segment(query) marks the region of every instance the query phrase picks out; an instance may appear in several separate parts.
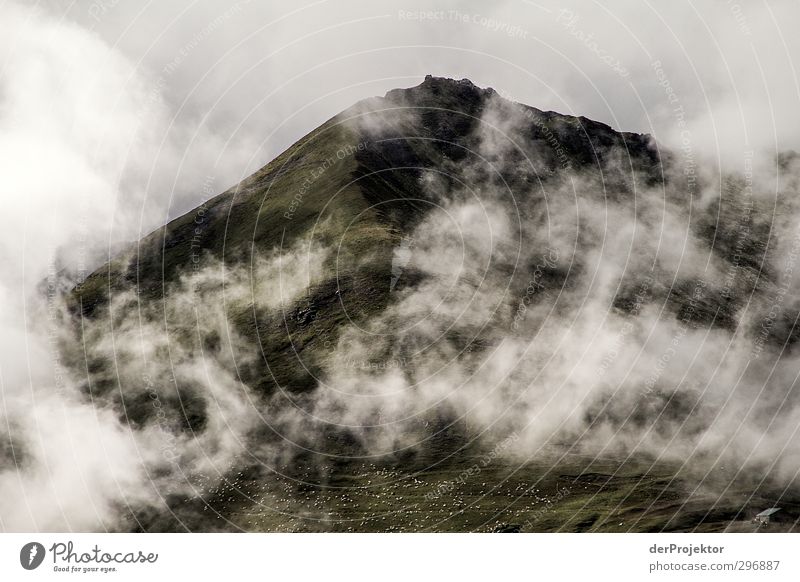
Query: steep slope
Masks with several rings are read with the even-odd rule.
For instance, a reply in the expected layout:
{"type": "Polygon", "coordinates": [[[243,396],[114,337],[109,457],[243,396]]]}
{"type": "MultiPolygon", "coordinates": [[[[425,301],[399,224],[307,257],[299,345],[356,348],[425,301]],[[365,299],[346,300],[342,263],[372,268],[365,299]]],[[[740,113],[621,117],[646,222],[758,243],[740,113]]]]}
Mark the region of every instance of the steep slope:
{"type": "MultiPolygon", "coordinates": [[[[131,529],[396,530],[640,530],[744,527],[744,511],[769,502],[784,485],[717,470],[714,454],[771,472],[769,457],[751,435],[773,431],[778,443],[793,425],[794,400],[779,389],[789,373],[766,376],[770,357],[795,342],[797,303],[787,299],[764,332],[772,298],[787,284],[780,279],[787,234],[773,230],[768,207],[741,175],[728,177],[718,196],[680,156],[660,151],[650,136],[618,132],[602,123],[515,104],[468,81],[428,77],[419,85],[360,102],[326,122],[246,180],[151,234],[90,277],[70,295],[72,333],[64,339],[64,359],[95,404],[110,407],[135,434],[165,443],[170,463],[155,463],[152,482],[163,503],[128,508],[131,529]],[[442,491],[464,486],[442,515],[442,491]],[[697,482],[725,497],[696,498],[697,482]],[[384,497],[384,488],[403,498],[397,505],[384,497]],[[477,465],[483,479],[463,477],[477,465]],[[741,409],[753,418],[743,431],[741,409]]],[[[781,495],[785,505],[797,497],[788,487],[781,495]]],[[[792,475],[790,458],[778,473],[792,475]]]]}
{"type": "Polygon", "coordinates": [[[334,117],[241,183],[145,237],[137,247],[91,275],[74,295],[84,316],[93,317],[115,295],[135,287],[142,301],[163,301],[178,280],[218,260],[230,267],[252,264],[258,254],[303,244],[336,245],[338,256],[325,262],[326,275],[281,320],[246,308],[232,315],[240,331],[250,340],[261,343],[262,353],[275,356],[267,373],[261,368],[248,379],[268,393],[277,385],[307,391],[316,381],[307,371],[289,364],[317,344],[336,342],[337,328],[344,320],[362,320],[379,311],[387,303],[393,250],[437,200],[419,185],[422,174],[433,168],[452,187],[486,180],[528,201],[543,182],[578,168],[597,173],[614,192],[634,190],[635,171],[644,171],[648,181],[659,179],[658,157],[647,136],[617,133],[605,124],[516,105],[502,99],[491,89],[480,89],[467,80],[456,81],[428,76],[417,88],[391,90],[385,97],[366,100],[334,117]],[[505,142],[502,163],[480,157],[479,132],[493,133],[492,139],[505,142]],[[487,125],[484,113],[492,105],[501,117],[506,108],[526,121],[526,127],[507,128],[498,117],[498,127],[487,125]],[[607,170],[620,151],[628,153],[629,172],[607,170]],[[311,333],[305,333],[311,318],[318,320],[311,333]]]}

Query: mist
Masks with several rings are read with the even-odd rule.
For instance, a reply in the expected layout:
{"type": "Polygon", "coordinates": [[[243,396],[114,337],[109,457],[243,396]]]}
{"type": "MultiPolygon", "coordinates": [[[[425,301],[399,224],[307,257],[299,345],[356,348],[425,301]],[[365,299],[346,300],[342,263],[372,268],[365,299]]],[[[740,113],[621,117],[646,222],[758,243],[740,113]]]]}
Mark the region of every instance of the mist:
{"type": "Polygon", "coordinates": [[[243,465],[254,463],[282,471],[300,449],[320,450],[328,426],[354,436],[363,455],[379,457],[424,446],[443,426],[464,425],[471,440],[512,443],[501,454],[518,463],[558,445],[587,455],[640,455],[690,466],[702,478],[723,465],[792,487],[798,471],[795,327],[800,306],[796,293],[798,160],[778,155],[798,147],[798,86],[794,65],[798,40],[785,29],[798,18],[796,2],[760,6],[623,3],[615,8],[450,2],[430,17],[420,2],[393,8],[362,2],[223,6],[216,2],[138,8],[123,2],[79,6],[53,1],[36,8],[9,2],[0,25],[0,145],[5,223],[0,236],[0,378],[3,394],[0,429],[0,528],[6,531],[91,531],[132,527],[122,517],[129,508],[163,508],[169,496],[198,497],[243,465]],[[367,327],[345,326],[314,391],[298,399],[281,393],[264,398],[242,377],[263,355],[239,335],[235,319],[255,306],[279,318],[294,308],[337,251],[326,243],[271,249],[252,266],[226,265],[202,258],[163,304],[149,305],[132,291],[117,295],[99,320],[76,322],[63,297],[86,276],[148,233],[243,179],[322,122],[360,99],[418,83],[426,73],[469,78],[515,101],[606,122],[617,130],[652,134],[657,151],[669,156],[667,187],[653,186],[620,150],[614,168],[574,169],[554,136],[533,146],[515,132],[531,115],[499,100],[484,115],[473,141],[480,164],[441,169],[464,178],[462,188],[431,172],[419,184],[438,205],[395,252],[392,301],[367,327]],[[541,182],[540,168],[555,160],[564,171],[541,182]],[[507,176],[539,184],[528,191],[507,185],[507,176]],[[606,183],[607,176],[623,173],[626,184],[606,183]]]}

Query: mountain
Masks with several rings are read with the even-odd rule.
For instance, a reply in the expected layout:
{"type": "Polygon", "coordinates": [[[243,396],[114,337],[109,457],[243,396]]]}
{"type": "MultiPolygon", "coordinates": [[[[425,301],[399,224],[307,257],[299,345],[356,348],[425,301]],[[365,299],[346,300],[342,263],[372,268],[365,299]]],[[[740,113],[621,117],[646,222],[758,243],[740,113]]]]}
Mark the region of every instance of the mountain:
{"type": "MultiPolygon", "coordinates": [[[[89,276],[76,293],[83,315],[91,317],[116,293],[135,287],[146,301],[161,301],[181,275],[196,270],[199,261],[219,260],[231,265],[248,265],[260,251],[291,247],[311,235],[341,244],[340,254],[360,258],[358,266],[338,261],[338,277],[325,277],[315,287],[305,303],[287,318],[288,332],[307,350],[336,337],[336,326],[345,318],[366,319],[387,304],[389,293],[388,281],[393,251],[435,200],[418,185],[425,171],[448,168],[447,181],[452,184],[476,179],[464,176],[459,166],[476,162],[476,130],[490,102],[501,108],[520,108],[528,127],[519,128],[529,155],[536,158],[535,172],[518,172],[515,166],[524,161],[525,149],[505,161],[495,180],[502,180],[508,190],[525,189],[537,181],[552,180],[565,171],[558,156],[566,156],[573,166],[595,169],[600,175],[618,149],[628,152],[632,164],[646,172],[647,180],[658,180],[659,160],[649,136],[616,132],[602,123],[508,103],[490,89],[480,89],[467,80],[456,81],[428,76],[417,88],[391,90],[385,97],[366,100],[332,118],[247,179],[142,239],[132,255],[125,255],[89,276]],[[302,312],[326,322],[319,335],[305,336],[302,312]],[[346,317],[340,308],[340,298],[348,304],[346,317]]],[[[312,388],[315,382],[304,371],[277,366],[274,381],[265,381],[260,389],[268,393],[277,383],[298,391],[312,388]]],[[[283,337],[274,337],[265,329],[266,350],[291,356],[292,350],[283,337]]],[[[241,313],[237,321],[248,338],[256,341],[258,322],[241,313]]],[[[629,181],[620,185],[624,191],[632,191],[631,177],[605,171],[606,179],[629,181]]],[[[502,138],[503,129],[494,131],[502,138]]]]}
{"type": "Polygon", "coordinates": [[[684,379],[699,349],[712,350],[706,361],[728,357],[717,347],[745,335],[766,351],[796,342],[791,300],[763,336],[763,320],[751,315],[780,288],[780,240],[744,176],[729,176],[713,197],[699,167],[679,152],[664,152],[650,135],[618,132],[603,123],[516,104],[470,82],[428,76],[420,85],[360,102],[321,125],[247,179],[155,231],[85,280],[67,299],[72,332],[63,340],[64,362],[81,380],[86,398],[109,408],[140,438],[168,442],[171,460],[151,467],[160,501],[127,508],[124,528],[156,530],[201,529],[380,531],[411,530],[667,530],[741,528],[751,507],[772,502],[778,486],[708,467],[703,489],[725,488],[724,498],[698,497],[696,463],[706,463],[714,451],[690,447],[712,426],[726,436],[732,429],[711,366],[684,379]]]}

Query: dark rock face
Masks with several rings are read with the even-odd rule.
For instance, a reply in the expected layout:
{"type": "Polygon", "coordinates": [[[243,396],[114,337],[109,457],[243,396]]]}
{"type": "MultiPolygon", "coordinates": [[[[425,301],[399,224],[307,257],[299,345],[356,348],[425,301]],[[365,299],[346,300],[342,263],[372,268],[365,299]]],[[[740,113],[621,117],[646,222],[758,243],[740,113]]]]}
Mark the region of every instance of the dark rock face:
{"type": "MultiPolygon", "coordinates": [[[[469,81],[428,76],[419,86],[389,91],[384,97],[368,99],[334,117],[246,180],[144,238],[132,251],[94,273],[74,294],[73,311],[103,321],[111,299],[131,290],[155,313],[168,309],[182,279],[218,261],[230,268],[248,267],[260,255],[300,244],[311,234],[319,244],[339,244],[338,255],[323,264],[323,276],[280,315],[254,304],[237,306],[231,316],[238,332],[259,348],[261,364],[242,366],[242,380],[268,394],[282,386],[304,392],[316,386],[320,345],[335,345],[343,321],[365,321],[388,305],[392,252],[402,240],[440,201],[441,192],[464,190],[481,197],[492,191],[507,201],[509,211],[529,220],[541,213],[548,197],[577,175],[600,186],[579,194],[606,204],[630,206],[641,188],[665,188],[666,196],[676,196],[666,179],[669,157],[663,162],[651,136],[617,132],[602,122],[540,110],[505,100],[490,88],[479,88],[469,81]],[[427,175],[441,182],[435,189],[425,187],[421,180],[427,175]],[[297,367],[281,360],[305,357],[310,364],[297,367]]],[[[677,318],[696,324],[732,329],[738,307],[735,297],[721,297],[718,290],[708,290],[696,301],[690,300],[695,281],[688,279],[666,287],[657,282],[648,291],[648,302],[667,299],[677,318]]],[[[730,259],[735,255],[753,272],[768,233],[754,226],[753,235],[737,247],[737,230],[726,223],[709,222],[705,213],[697,221],[697,233],[730,259]]],[[[582,252],[579,247],[568,273],[545,268],[541,275],[545,289],[571,288],[584,271],[582,252]]],[[[633,277],[622,284],[613,305],[621,311],[635,314],[640,307],[634,297],[642,282],[633,277]]],[[[527,285],[528,275],[522,269],[511,282],[511,289],[527,285]]],[[[599,242],[580,231],[577,244],[588,249],[599,242]]],[[[109,374],[98,370],[96,391],[108,383],[109,374]]],[[[411,269],[402,283],[423,281],[411,269]]],[[[780,324],[770,337],[789,336],[780,324]]],[[[753,279],[738,285],[751,290],[753,279]]],[[[526,244],[527,233],[520,232],[520,244],[526,244]]],[[[201,349],[206,339],[190,349],[201,349]]]]}
{"type": "MultiPolygon", "coordinates": [[[[618,132],[603,123],[509,102],[492,89],[476,87],[472,82],[427,76],[420,85],[359,102],[313,131],[246,180],[157,230],[87,279],[70,297],[76,332],[65,347],[65,363],[87,375],[85,396],[110,407],[134,430],[157,425],[176,437],[197,436],[214,429],[217,401],[196,388],[206,382],[215,389],[221,375],[231,382],[223,390],[252,393],[252,404],[270,421],[292,407],[310,406],[327,387],[326,379],[344,369],[371,372],[396,363],[398,378],[414,379],[416,355],[429,347],[399,335],[410,323],[391,309],[436,279],[436,271],[398,261],[398,250],[427,242],[412,240],[437,211],[473,199],[486,203],[511,226],[495,241],[490,269],[461,272],[458,290],[477,295],[482,284],[497,292],[487,322],[443,327],[439,357],[479,368],[470,358],[492,352],[506,340],[524,342],[536,338],[545,318],[529,314],[541,306],[553,306],[548,315],[568,324],[600,292],[610,295],[602,309],[632,330],[648,308],[687,332],[704,328],[719,334],[760,333],[764,345],[796,350],[798,306],[789,299],[766,331],[759,320],[744,321],[740,314],[749,301],[776,294],[779,274],[769,260],[775,238],[758,202],[743,198],[744,183],[732,177],[719,199],[700,207],[673,155],[660,150],[650,135],[618,132]],[[653,243],[659,227],[667,218],[680,222],[680,234],[720,268],[722,281],[707,280],[705,271],[669,266],[658,253],[675,251],[672,240],[653,243]],[[110,353],[107,338],[129,334],[139,326],[146,328],[152,351],[140,367],[137,353],[110,353]],[[368,337],[369,354],[342,361],[340,353],[355,328],[368,337]],[[641,224],[628,249],[606,251],[607,239],[631,224],[641,224]],[[546,242],[551,231],[570,241],[566,253],[554,258],[546,242]],[[598,264],[609,260],[617,278],[598,290],[598,264]],[[292,267],[314,262],[313,277],[292,267]],[[197,368],[212,370],[204,379],[190,373],[197,368]]],[[[623,402],[604,396],[584,409],[582,423],[638,431],[650,431],[667,441],[678,423],[694,436],[703,434],[706,424],[694,417],[696,392],[662,388],[658,381],[623,402]]],[[[285,475],[303,482],[302,495],[314,487],[302,479],[347,481],[354,465],[338,456],[368,454],[364,434],[379,441],[382,413],[358,435],[347,424],[301,425],[314,449],[286,454],[285,475]]],[[[423,443],[380,462],[427,468],[473,441],[458,414],[445,406],[407,424],[423,443]]],[[[247,435],[255,449],[280,442],[282,434],[268,422],[247,435]]],[[[202,524],[200,503],[193,499],[184,509],[187,522],[202,524]]],[[[455,292],[431,307],[432,320],[460,298],[455,292]]],[[[590,530],[603,523],[595,515],[575,521],[572,530],[590,530]]],[[[162,515],[141,518],[158,530],[177,526],[162,515]]],[[[515,518],[492,526],[497,533],[525,530],[515,518]]],[[[602,481],[576,467],[588,486],[604,488],[612,479],[602,481]]],[[[261,472],[250,466],[249,486],[257,487],[261,472]]],[[[786,154],[780,164],[797,164],[797,154],[786,154]]],[[[525,386],[525,376],[508,380],[525,386]]],[[[440,234],[428,224],[427,237],[440,234]]]]}
{"type": "Polygon", "coordinates": [[[391,216],[402,225],[408,216],[429,210],[417,179],[424,169],[439,169],[470,182],[459,171],[459,164],[485,165],[488,160],[477,159],[476,135],[480,130],[498,133],[498,139],[517,139],[505,153],[511,157],[496,171],[512,187],[529,188],[531,182],[574,170],[596,171],[612,183],[632,185],[635,172],[644,171],[648,180],[660,180],[658,153],[649,136],[616,132],[603,123],[541,110],[503,100],[493,89],[481,89],[465,79],[459,81],[428,76],[422,84],[408,89],[393,89],[383,98],[368,99],[324,124],[246,180],[144,238],[128,255],[135,254],[135,260],[116,261],[96,271],[79,290],[85,315],[107,299],[106,286],[116,292],[135,284],[149,298],[156,298],[198,259],[205,260],[208,256],[233,261],[246,260],[253,245],[269,248],[277,244],[285,226],[288,243],[302,235],[319,217],[316,212],[336,190],[334,185],[355,178],[357,194],[371,205],[387,202],[387,207],[377,209],[378,215],[391,216]],[[524,121],[511,136],[487,126],[482,116],[490,106],[524,121]],[[361,126],[344,121],[356,115],[382,126],[379,139],[361,126]],[[304,186],[313,167],[330,159],[334,168],[304,186]],[[620,151],[627,152],[629,168],[608,168],[620,151]],[[399,207],[387,201],[399,198],[408,201],[399,207]],[[516,172],[527,159],[536,165],[516,172]],[[296,215],[292,201],[303,198],[296,215]],[[338,159],[350,147],[354,153],[338,159]],[[399,112],[408,114],[389,122],[399,112]],[[285,214],[294,215],[288,223],[285,214]]]}

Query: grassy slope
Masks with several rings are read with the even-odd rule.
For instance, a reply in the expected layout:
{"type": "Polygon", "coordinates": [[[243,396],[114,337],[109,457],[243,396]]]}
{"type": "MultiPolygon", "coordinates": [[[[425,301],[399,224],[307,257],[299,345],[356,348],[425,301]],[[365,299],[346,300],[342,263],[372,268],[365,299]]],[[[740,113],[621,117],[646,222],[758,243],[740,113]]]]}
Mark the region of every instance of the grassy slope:
{"type": "MultiPolygon", "coordinates": [[[[449,451],[428,451],[428,458],[400,463],[383,460],[332,462],[318,459],[298,463],[289,474],[238,472],[222,484],[205,487],[197,483],[201,500],[179,500],[172,509],[188,528],[273,532],[417,532],[422,531],[477,532],[629,532],[686,531],[713,532],[790,531],[800,513],[800,497],[741,480],[732,484],[723,499],[707,492],[730,484],[729,475],[708,475],[703,488],[697,475],[682,474],[676,466],[662,462],[654,466],[646,459],[617,460],[593,458],[551,450],[534,461],[513,463],[471,447],[452,456],[449,451]],[[782,511],[769,528],[757,528],[749,521],[756,512],[771,506],[780,495],[782,511]]],[[[176,523],[161,521],[149,525],[154,530],[182,529],[176,523]]]]}
{"type": "MultiPolygon", "coordinates": [[[[264,364],[245,379],[264,394],[273,391],[276,383],[301,393],[317,383],[297,362],[298,354],[315,374],[326,365],[325,342],[333,342],[348,318],[367,319],[387,305],[392,249],[426,209],[426,194],[418,189],[419,168],[437,168],[450,161],[469,160],[470,135],[490,93],[465,84],[430,78],[421,87],[395,92],[344,112],[305,137],[249,179],[142,239],[135,251],[94,273],[73,296],[85,317],[102,318],[110,295],[138,283],[141,299],[157,305],[183,272],[191,270],[193,253],[224,260],[228,264],[248,264],[254,253],[265,253],[281,244],[288,248],[312,234],[317,242],[341,244],[338,273],[332,262],[327,265],[328,276],[280,317],[241,306],[229,316],[246,338],[260,346],[264,364]],[[384,134],[367,134],[342,121],[374,108],[415,107],[410,117],[396,119],[384,134]],[[337,151],[366,142],[367,148],[338,160],[337,151]],[[302,188],[307,188],[289,220],[285,216],[302,188]],[[311,179],[327,160],[334,160],[324,172],[311,179]]],[[[481,455],[474,449],[449,457],[449,448],[429,452],[437,466],[415,474],[413,462],[390,460],[364,464],[347,462],[326,468],[321,460],[300,461],[287,478],[244,469],[216,488],[197,483],[205,501],[171,499],[171,507],[190,527],[274,531],[441,531],[520,529],[524,531],[649,531],[661,529],[726,529],[737,517],[744,488],[707,516],[712,500],[694,497],[681,507],[691,489],[683,478],[673,480],[674,468],[662,465],[652,469],[643,461],[624,464],[571,458],[552,467],[552,459],[540,459],[520,467],[497,460],[442,497],[427,497],[439,484],[455,482],[481,455]],[[569,495],[557,497],[567,487],[569,495]]],[[[575,167],[600,163],[604,152],[618,146],[627,146],[644,168],[656,162],[645,135],[620,134],[596,122],[534,111],[563,145],[575,167]]],[[[175,521],[163,516],[139,516],[144,529],[182,529],[175,521]]],[[[548,141],[533,124],[529,129],[532,142],[548,141]]],[[[558,159],[553,158],[547,172],[557,172],[558,159]]]]}

